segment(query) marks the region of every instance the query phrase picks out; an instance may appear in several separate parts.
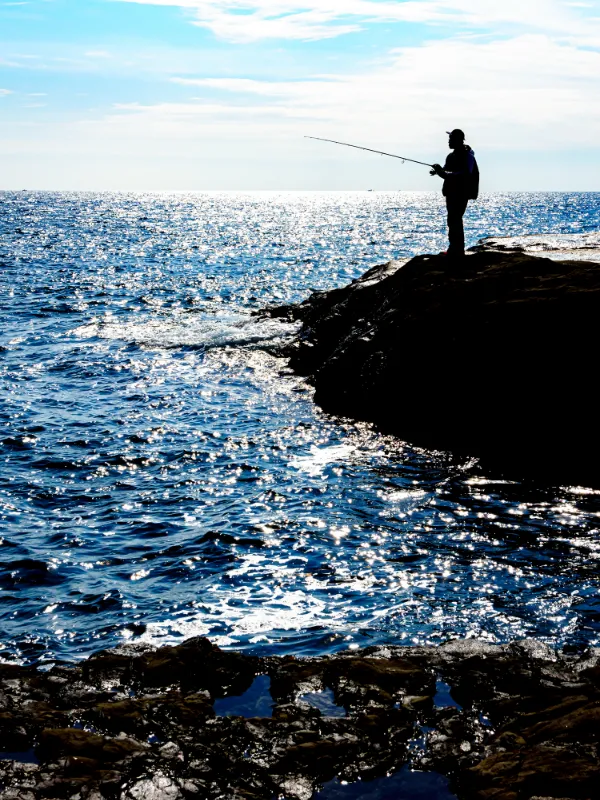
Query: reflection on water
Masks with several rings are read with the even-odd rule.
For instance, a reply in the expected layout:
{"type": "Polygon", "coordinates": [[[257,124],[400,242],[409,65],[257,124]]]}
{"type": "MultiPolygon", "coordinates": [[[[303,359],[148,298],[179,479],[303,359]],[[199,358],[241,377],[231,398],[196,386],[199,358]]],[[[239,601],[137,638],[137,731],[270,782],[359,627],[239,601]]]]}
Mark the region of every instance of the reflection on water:
{"type": "Polygon", "coordinates": [[[33,764],[38,764],[39,760],[35,752],[35,749],[32,748],[26,751],[10,752],[0,752],[0,760],[7,761],[15,761],[20,763],[33,764]]]}
{"type": "Polygon", "coordinates": [[[451,687],[445,682],[438,678],[436,685],[436,693],[433,701],[436,708],[445,708],[452,707],[461,710],[462,706],[453,699],[451,692],[451,687]]]}
{"type": "Polygon", "coordinates": [[[388,777],[383,777],[368,781],[360,781],[353,783],[347,783],[336,779],[324,786],[322,790],[314,795],[314,800],[456,800],[456,795],[450,791],[448,779],[436,773],[423,772],[414,770],[407,766],[397,773],[388,777]]]}
{"type": "MultiPolygon", "coordinates": [[[[204,634],[219,644],[267,652],[320,653],[375,643],[438,642],[451,636],[476,636],[495,641],[533,636],[578,647],[599,643],[600,607],[597,590],[600,494],[583,487],[552,487],[506,481],[446,455],[420,451],[363,426],[325,416],[312,403],[309,387],[262,347],[290,334],[287,326],[250,317],[251,310],[347,282],[378,261],[441,246],[442,207],[437,196],[388,193],[323,195],[0,195],[0,290],[4,324],[0,339],[0,609],[3,657],[30,661],[78,657],[127,639],[163,642],[204,634]]],[[[490,196],[474,208],[469,225],[477,234],[548,230],[568,233],[587,230],[597,217],[600,195],[490,196]]],[[[444,392],[432,382],[412,390],[444,392]]]]}
{"type": "Polygon", "coordinates": [[[250,718],[257,717],[272,717],[273,701],[270,694],[270,678],[266,675],[259,675],[254,680],[249,689],[241,695],[228,697],[214,700],[213,706],[217,716],[241,716],[250,718]]]}
{"type": "Polygon", "coordinates": [[[344,707],[339,705],[335,702],[335,696],[333,690],[329,688],[326,688],[321,691],[314,691],[301,694],[296,700],[301,704],[306,704],[317,709],[323,717],[346,717],[346,711],[344,707]]]}

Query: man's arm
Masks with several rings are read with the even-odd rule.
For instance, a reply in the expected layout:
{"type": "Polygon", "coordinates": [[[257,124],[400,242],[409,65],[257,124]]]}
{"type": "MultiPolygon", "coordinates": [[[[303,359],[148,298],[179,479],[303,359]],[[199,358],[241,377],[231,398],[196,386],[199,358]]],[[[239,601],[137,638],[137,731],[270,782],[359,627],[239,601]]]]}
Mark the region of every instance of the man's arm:
{"type": "Polygon", "coordinates": [[[438,164],[433,164],[429,175],[437,175],[444,179],[451,176],[460,176],[469,175],[473,173],[475,163],[475,159],[473,151],[469,150],[467,154],[466,168],[462,170],[452,171],[446,169],[438,164]]]}

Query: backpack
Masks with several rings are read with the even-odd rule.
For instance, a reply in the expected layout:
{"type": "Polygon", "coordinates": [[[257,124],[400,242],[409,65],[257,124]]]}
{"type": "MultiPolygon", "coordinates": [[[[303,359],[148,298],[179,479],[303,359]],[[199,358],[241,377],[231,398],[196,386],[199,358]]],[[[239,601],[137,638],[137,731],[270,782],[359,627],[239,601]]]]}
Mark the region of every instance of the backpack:
{"type": "Polygon", "coordinates": [[[479,190],[480,175],[478,165],[476,159],[474,159],[474,164],[473,169],[468,179],[468,198],[472,200],[476,200],[478,198],[479,190]]]}
{"type": "Polygon", "coordinates": [[[469,200],[475,200],[478,198],[480,177],[479,169],[473,152],[469,146],[465,144],[463,152],[458,151],[451,153],[447,158],[444,167],[452,172],[461,172],[460,178],[457,176],[449,176],[444,180],[443,191],[444,196],[451,194],[459,194],[465,197],[469,200]],[[467,164],[466,159],[471,153],[473,156],[473,168],[470,174],[467,170],[467,164]]]}

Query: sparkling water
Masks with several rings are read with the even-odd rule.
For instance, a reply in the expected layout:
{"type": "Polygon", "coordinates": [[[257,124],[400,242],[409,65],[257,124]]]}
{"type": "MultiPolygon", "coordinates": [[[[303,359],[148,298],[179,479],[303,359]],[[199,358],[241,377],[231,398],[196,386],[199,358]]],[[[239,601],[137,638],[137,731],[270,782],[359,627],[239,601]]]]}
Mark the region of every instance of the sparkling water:
{"type": "MultiPolygon", "coordinates": [[[[578,648],[599,642],[600,493],[585,487],[562,487],[515,481],[448,454],[423,451],[362,424],[325,415],[313,404],[310,387],[273,354],[274,345],[294,334],[293,325],[251,316],[259,307],[304,299],[311,290],[341,287],[373,265],[394,258],[443,249],[446,235],[442,197],[428,193],[349,193],[70,194],[0,193],[0,296],[3,310],[0,344],[0,657],[30,662],[77,659],[125,640],[164,643],[204,634],[217,644],[262,653],[318,654],[377,643],[436,643],[458,635],[501,641],[530,637],[578,648]]],[[[469,244],[486,235],[575,234],[597,231],[600,194],[490,194],[471,206],[465,219],[469,244]]],[[[432,369],[430,384],[412,389],[445,395],[432,369]]]]}

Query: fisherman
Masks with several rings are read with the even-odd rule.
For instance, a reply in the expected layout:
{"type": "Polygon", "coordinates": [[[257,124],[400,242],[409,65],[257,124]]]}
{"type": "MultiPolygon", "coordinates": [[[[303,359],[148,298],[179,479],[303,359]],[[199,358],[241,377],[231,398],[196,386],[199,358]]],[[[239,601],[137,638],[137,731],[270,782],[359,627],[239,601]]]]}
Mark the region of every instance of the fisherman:
{"type": "Polygon", "coordinates": [[[438,164],[432,164],[431,176],[436,175],[444,179],[442,192],[446,199],[449,246],[446,256],[457,259],[464,257],[465,251],[463,217],[470,199],[477,199],[479,184],[479,172],[474,152],[465,142],[465,135],[461,129],[455,129],[449,133],[449,146],[452,151],[447,158],[443,168],[438,164]]]}

